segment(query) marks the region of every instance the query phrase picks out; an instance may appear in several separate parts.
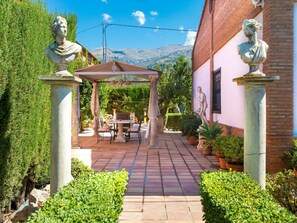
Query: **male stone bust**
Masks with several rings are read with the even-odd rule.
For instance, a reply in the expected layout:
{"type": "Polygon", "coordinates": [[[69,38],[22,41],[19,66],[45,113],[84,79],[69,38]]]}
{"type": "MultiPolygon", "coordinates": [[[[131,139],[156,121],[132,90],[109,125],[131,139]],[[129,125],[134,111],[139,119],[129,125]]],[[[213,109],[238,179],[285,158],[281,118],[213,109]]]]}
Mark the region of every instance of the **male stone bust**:
{"type": "Polygon", "coordinates": [[[267,54],[268,46],[263,40],[259,40],[257,37],[257,30],[262,29],[262,25],[259,23],[254,19],[249,19],[251,20],[244,20],[242,25],[242,29],[246,37],[248,37],[248,41],[238,45],[238,52],[243,62],[248,64],[250,69],[248,73],[245,75],[250,75],[265,76],[260,70],[259,68],[260,64],[264,63],[267,57],[267,54]]]}
{"type": "Polygon", "coordinates": [[[67,32],[67,23],[66,19],[60,16],[57,16],[52,24],[51,28],[52,30],[52,34],[55,39],[55,41],[48,46],[45,51],[45,52],[48,57],[53,63],[57,65],[57,71],[54,76],[64,77],[62,76],[72,76],[72,74],[71,73],[67,71],[67,68],[68,64],[74,60],[80,52],[82,48],[81,46],[77,44],[70,41],[66,40],[67,32]]]}

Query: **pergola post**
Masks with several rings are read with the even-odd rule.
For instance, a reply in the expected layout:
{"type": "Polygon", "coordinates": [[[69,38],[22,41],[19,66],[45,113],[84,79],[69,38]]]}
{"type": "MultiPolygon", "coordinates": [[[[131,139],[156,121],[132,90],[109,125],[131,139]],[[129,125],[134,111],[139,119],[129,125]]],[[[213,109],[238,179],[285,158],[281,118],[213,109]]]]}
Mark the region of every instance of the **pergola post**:
{"type": "Polygon", "coordinates": [[[79,133],[80,129],[79,131],[80,110],[80,106],[79,89],[79,85],[73,87],[73,95],[72,114],[72,149],[78,149],[80,148],[79,141],[79,136],[78,138],[79,133]]]}
{"type": "Polygon", "coordinates": [[[157,87],[158,77],[154,76],[149,76],[150,80],[150,89],[149,108],[148,112],[149,120],[149,127],[150,135],[148,148],[158,148],[157,139],[157,133],[158,105],[158,100],[157,87]]]}

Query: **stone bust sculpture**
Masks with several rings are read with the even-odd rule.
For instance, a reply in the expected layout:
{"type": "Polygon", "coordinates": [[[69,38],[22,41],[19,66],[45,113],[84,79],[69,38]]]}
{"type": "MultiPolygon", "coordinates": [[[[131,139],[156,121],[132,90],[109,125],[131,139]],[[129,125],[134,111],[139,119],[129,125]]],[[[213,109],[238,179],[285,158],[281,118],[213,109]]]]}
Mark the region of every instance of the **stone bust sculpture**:
{"type": "Polygon", "coordinates": [[[264,7],[264,3],[265,4],[264,0],[252,0],[253,3],[255,7],[264,7]]]}
{"type": "Polygon", "coordinates": [[[250,69],[249,73],[245,74],[248,75],[265,76],[259,69],[260,64],[264,63],[265,59],[266,61],[267,55],[268,45],[263,41],[258,39],[257,36],[257,32],[260,28],[261,30],[263,26],[254,19],[249,19],[251,20],[244,20],[242,25],[242,29],[245,35],[248,39],[248,41],[238,45],[238,52],[243,62],[248,64],[250,69]]]}
{"type": "Polygon", "coordinates": [[[201,119],[203,125],[204,124],[208,124],[206,116],[206,110],[208,106],[208,103],[207,102],[205,93],[202,92],[202,88],[199,86],[197,89],[198,94],[199,104],[200,105],[198,113],[201,119]]]}
{"type": "Polygon", "coordinates": [[[80,52],[82,48],[80,45],[66,40],[67,32],[67,23],[66,19],[60,16],[57,16],[51,26],[52,32],[52,34],[55,39],[55,41],[48,46],[45,51],[45,52],[48,57],[53,63],[57,65],[57,71],[54,76],[64,77],[62,76],[72,76],[72,74],[66,70],[69,63],[75,59],[80,52]]]}

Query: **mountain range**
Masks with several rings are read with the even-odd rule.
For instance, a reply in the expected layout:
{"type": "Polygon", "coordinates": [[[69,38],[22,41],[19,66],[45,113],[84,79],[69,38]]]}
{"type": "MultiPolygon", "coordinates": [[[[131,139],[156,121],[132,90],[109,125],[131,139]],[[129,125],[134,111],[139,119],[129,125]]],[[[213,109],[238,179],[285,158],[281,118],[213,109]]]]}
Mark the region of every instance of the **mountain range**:
{"type": "MultiPolygon", "coordinates": [[[[108,49],[107,54],[107,61],[116,60],[136,65],[146,67],[152,67],[156,64],[172,63],[181,55],[185,55],[191,63],[191,57],[193,46],[175,45],[168,45],[157,48],[143,48],[145,49],[137,48],[124,48],[108,49]]],[[[102,57],[102,48],[99,48],[92,51],[91,52],[94,56],[100,60],[102,57]]]]}

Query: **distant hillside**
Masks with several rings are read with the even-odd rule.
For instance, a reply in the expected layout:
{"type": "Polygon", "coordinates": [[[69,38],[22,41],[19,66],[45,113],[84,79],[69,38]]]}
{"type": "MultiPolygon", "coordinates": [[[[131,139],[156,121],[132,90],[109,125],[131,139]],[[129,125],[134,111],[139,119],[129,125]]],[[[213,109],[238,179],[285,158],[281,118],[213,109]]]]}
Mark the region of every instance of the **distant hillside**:
{"type": "MultiPolygon", "coordinates": [[[[134,48],[126,48],[108,49],[107,57],[107,61],[113,60],[117,60],[137,65],[145,67],[150,67],[155,64],[171,63],[175,61],[179,55],[184,55],[189,58],[191,63],[192,46],[174,45],[169,45],[157,48],[148,48],[144,49],[134,48]]],[[[102,57],[102,49],[96,49],[90,52],[100,60],[102,57]]]]}

